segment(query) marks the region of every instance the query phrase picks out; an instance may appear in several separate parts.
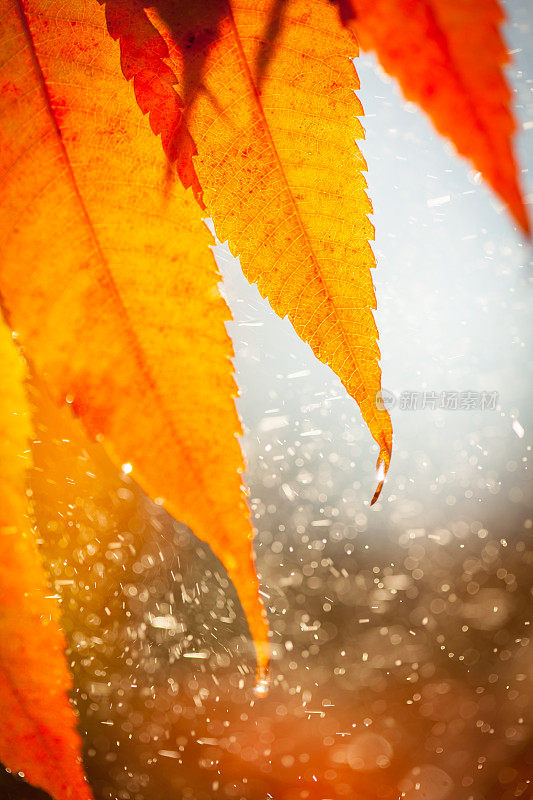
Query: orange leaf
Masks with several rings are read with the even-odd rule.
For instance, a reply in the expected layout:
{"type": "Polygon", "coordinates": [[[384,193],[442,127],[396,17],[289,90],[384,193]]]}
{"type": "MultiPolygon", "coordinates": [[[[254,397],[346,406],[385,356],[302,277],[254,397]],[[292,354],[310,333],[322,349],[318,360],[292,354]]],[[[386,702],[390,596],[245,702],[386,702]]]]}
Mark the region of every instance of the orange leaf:
{"type": "MultiPolygon", "coordinates": [[[[187,124],[197,150],[194,163],[219,239],[228,241],[233,254],[240,256],[243,271],[282,318],[287,314],[298,334],[311,345],[316,355],[335,371],[358,404],[380,451],[379,460],[385,473],[390,460],[392,429],[387,411],[375,405],[381,379],[377,333],[372,313],[375,299],[370,270],[376,263],[368,241],[373,238],[373,227],[366,216],[371,210],[362,173],[367,166],[353,139],[364,136],[357,116],[363,112],[353,90],[359,87],[351,59],[358,54],[351,35],[340,24],[336,9],[319,0],[245,0],[235,3],[207,0],[201,4],[160,0],[146,10],[151,21],[164,37],[171,57],[166,62],[178,80],[177,91],[186,99],[187,124]]],[[[131,2],[132,15],[137,4],[131,2]]]]}
{"type": "Polygon", "coordinates": [[[0,760],[13,772],[22,771],[29,782],[44,789],[57,800],[90,800],[91,793],[85,779],[80,754],[80,741],[75,729],[76,718],[66,695],[73,685],[64,655],[65,640],[59,626],[59,610],[48,586],[33,532],[27,517],[26,471],[30,465],[29,442],[31,434],[28,407],[23,385],[24,365],[8,329],[0,317],[0,361],[2,376],[2,390],[0,394],[0,717],[0,760]]]}
{"type": "Polygon", "coordinates": [[[139,113],[132,90],[120,73],[118,45],[108,36],[103,8],[77,0],[66,6],[59,0],[27,0],[13,7],[3,0],[0,40],[6,57],[2,68],[0,166],[1,199],[0,226],[3,253],[0,265],[0,287],[12,325],[57,403],[68,399],[92,436],[99,437],[115,464],[132,463],[132,474],[153,498],[161,498],[166,508],[210,544],[235,583],[258,650],[260,671],[268,662],[267,629],[253,562],[251,523],[241,476],[243,461],[237,437],[240,427],[234,404],[236,390],[231,363],[232,349],[225,327],[230,312],[218,292],[219,275],[208,247],[212,238],[202,222],[193,195],[174,182],[163,193],[166,160],[158,142],[139,113]]]}
{"type": "Polygon", "coordinates": [[[375,50],[383,69],[398,79],[406,98],[419,104],[430,116],[437,130],[452,141],[459,153],[469,159],[507,206],[511,214],[525,233],[530,234],[530,226],[518,180],[517,167],[512,146],[512,136],[516,128],[511,109],[511,93],[502,68],[508,63],[509,57],[499,29],[504,19],[504,14],[497,0],[339,0],[341,15],[355,32],[363,49],[375,50]]]}

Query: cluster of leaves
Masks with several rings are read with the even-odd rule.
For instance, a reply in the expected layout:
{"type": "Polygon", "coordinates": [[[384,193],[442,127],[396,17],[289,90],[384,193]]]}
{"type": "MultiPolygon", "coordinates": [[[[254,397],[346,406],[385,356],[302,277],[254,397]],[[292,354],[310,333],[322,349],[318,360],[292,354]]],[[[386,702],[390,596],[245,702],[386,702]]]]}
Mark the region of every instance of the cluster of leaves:
{"type": "Polygon", "coordinates": [[[75,717],[68,703],[69,676],[63,654],[64,642],[28,518],[25,483],[32,432],[24,385],[25,362],[30,363],[58,405],[67,402],[119,468],[125,464],[148,494],[210,544],[236,586],[257,648],[259,682],[268,672],[268,629],[257,586],[236,409],[231,344],[225,326],[230,313],[218,290],[219,275],[208,246],[214,242],[201,218],[211,216],[219,239],[227,240],[248,278],[338,376],[357,404],[379,448],[377,500],[390,461],[393,431],[388,413],[378,401],[381,380],[371,268],[375,266],[363,158],[355,140],[363,138],[354,62],[360,40],[398,80],[406,97],[417,102],[500,196],[524,232],[529,229],[512,150],[513,117],[503,67],[508,57],[498,29],[503,17],[496,0],[209,0],[197,4],[184,0],[92,0],[1,0],[0,139],[2,261],[0,265],[2,392],[0,399],[0,717],[0,759],[59,800],[92,796],[81,769],[75,717]]]}

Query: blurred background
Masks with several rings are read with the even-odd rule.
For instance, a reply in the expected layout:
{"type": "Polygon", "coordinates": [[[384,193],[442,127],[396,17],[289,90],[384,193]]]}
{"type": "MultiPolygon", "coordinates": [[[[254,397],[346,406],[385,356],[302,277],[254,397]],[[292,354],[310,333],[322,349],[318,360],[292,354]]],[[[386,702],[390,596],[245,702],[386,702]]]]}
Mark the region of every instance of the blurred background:
{"type": "MultiPolygon", "coordinates": [[[[496,200],[382,72],[365,53],[358,61],[367,136],[364,146],[376,229],[376,286],[384,387],[390,392],[395,439],[392,466],[380,502],[371,508],[377,451],[357,409],[340,384],[246,281],[224,245],[215,249],[234,319],[232,326],[254,524],[257,563],[272,633],[273,661],[270,693],[259,701],[253,695],[254,656],[242,611],[223,569],[206,546],[147,499],[126,475],[118,475],[67,414],[54,410],[36,388],[39,431],[32,484],[45,557],[64,616],[87,771],[97,800],[223,799],[252,800],[507,800],[533,797],[531,609],[533,496],[529,465],[533,424],[530,251],[496,200]],[[399,397],[452,391],[497,394],[497,404],[483,410],[405,409],[399,397]]],[[[505,33],[514,61],[509,69],[519,127],[516,143],[526,191],[533,192],[533,59],[531,53],[533,11],[529,0],[509,0],[505,33]]],[[[0,797],[4,800],[36,800],[46,796],[5,772],[0,772],[0,797]]]]}

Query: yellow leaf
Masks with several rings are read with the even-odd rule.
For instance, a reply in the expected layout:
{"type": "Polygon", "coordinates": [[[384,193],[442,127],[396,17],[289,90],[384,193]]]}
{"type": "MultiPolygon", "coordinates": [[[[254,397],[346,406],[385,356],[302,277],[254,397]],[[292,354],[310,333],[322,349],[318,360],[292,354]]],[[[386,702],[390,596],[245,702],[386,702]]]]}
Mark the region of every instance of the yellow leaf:
{"type": "MultiPolygon", "coordinates": [[[[146,10],[151,22],[164,38],[171,57],[166,60],[175,76],[177,93],[184,99],[187,124],[198,154],[192,159],[220,240],[227,240],[249,280],[254,281],[280,317],[288,316],[297,332],[337,374],[358,405],[380,449],[379,462],[387,472],[392,444],[392,430],[388,412],[376,404],[381,378],[377,332],[372,312],[375,301],[370,269],[376,264],[369,242],[375,232],[367,216],[371,209],[362,172],[367,166],[354,140],[364,135],[357,117],[364,113],[353,91],[359,86],[351,59],[358,54],[353,38],[342,26],[335,7],[320,0],[245,0],[235,3],[207,0],[201,4],[161,0],[146,10]]],[[[139,4],[130,2],[132,16],[139,4]]]]}

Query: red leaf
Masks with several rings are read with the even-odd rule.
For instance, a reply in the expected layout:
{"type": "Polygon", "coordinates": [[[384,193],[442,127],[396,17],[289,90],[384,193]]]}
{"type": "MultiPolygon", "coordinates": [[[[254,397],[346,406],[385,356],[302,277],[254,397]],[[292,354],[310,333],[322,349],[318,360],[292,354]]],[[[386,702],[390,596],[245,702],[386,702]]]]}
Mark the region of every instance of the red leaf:
{"type": "Polygon", "coordinates": [[[511,108],[511,93],[503,70],[509,58],[500,30],[504,14],[497,0],[339,0],[340,17],[356,34],[362,47],[367,50],[374,50],[383,68],[398,80],[406,98],[417,103],[431,118],[437,130],[454,144],[459,153],[468,159],[501,198],[522,230],[529,235],[530,225],[518,178],[518,171],[512,144],[512,137],[516,127],[511,108]]]}

